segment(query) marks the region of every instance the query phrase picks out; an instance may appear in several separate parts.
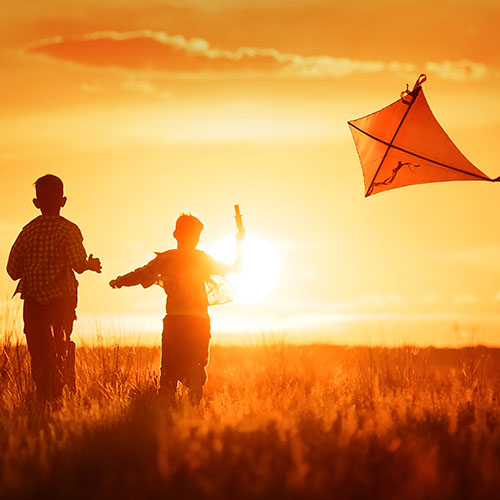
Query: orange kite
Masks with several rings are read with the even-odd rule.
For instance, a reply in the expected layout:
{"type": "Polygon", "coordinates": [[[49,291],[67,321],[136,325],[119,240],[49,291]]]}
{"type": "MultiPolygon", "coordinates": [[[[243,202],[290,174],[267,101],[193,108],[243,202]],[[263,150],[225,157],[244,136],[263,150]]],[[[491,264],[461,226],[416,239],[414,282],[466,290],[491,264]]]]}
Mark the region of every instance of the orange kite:
{"type": "Polygon", "coordinates": [[[384,191],[408,185],[461,180],[478,180],[495,181],[474,166],[457,148],[435,118],[425,98],[421,85],[427,78],[422,73],[418,79],[412,91],[403,91],[399,100],[380,110],[358,119],[348,122],[357,150],[363,172],[366,197],[384,191]]]}

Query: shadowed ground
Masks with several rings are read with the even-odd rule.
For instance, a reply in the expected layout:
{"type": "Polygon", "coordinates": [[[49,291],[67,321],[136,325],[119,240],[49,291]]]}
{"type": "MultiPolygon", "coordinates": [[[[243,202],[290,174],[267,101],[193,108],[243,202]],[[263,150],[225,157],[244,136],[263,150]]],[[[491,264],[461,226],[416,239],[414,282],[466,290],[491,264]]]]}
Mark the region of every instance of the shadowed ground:
{"type": "Polygon", "coordinates": [[[1,470],[0,493],[3,498],[157,498],[161,495],[173,498],[423,498],[493,498],[500,487],[497,471],[500,467],[500,351],[481,347],[457,350],[418,349],[407,347],[393,349],[274,345],[241,347],[213,347],[206,397],[199,407],[192,407],[184,397],[173,410],[160,406],[155,397],[160,350],[144,348],[80,348],[77,357],[78,394],[67,396],[56,409],[40,409],[33,400],[24,347],[6,345],[1,360],[0,455],[1,470]]]}

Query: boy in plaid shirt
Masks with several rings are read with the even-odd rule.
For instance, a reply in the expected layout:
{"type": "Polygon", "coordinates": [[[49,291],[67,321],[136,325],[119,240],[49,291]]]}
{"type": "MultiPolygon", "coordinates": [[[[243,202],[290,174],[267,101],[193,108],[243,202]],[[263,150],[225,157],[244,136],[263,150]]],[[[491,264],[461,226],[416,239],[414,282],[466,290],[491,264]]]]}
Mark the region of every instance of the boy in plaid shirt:
{"type": "Polygon", "coordinates": [[[222,264],[196,248],[200,238],[204,225],[195,215],[183,213],[178,217],[173,235],[177,242],[177,248],[160,253],[146,265],[111,281],[109,285],[113,288],[140,285],[146,288],[154,284],[162,286],[167,294],[166,315],[163,321],[160,393],[167,402],[174,402],[178,381],[180,381],[188,388],[191,401],[197,404],[201,399],[204,385],[207,380],[206,366],[209,360],[210,320],[208,313],[208,305],[224,303],[232,299],[224,290],[225,281],[219,277],[239,270],[242,264],[241,243],[244,237],[244,229],[240,228],[236,236],[237,244],[237,257],[233,265],[222,264]]]}
{"type": "Polygon", "coordinates": [[[41,214],[24,227],[12,247],[7,264],[7,271],[12,280],[19,280],[15,293],[19,293],[24,301],[23,313],[24,329],[31,358],[31,368],[38,395],[41,400],[51,400],[61,395],[63,386],[67,384],[70,389],[75,390],[75,344],[70,339],[76,314],[78,283],[73,272],[82,273],[88,269],[100,274],[101,270],[100,260],[91,254],[88,258],[83,245],[83,237],[77,225],[60,216],[60,210],[66,203],[61,179],[53,175],[45,175],[35,182],[36,197],[33,201],[36,208],[40,209],[41,214]]]}

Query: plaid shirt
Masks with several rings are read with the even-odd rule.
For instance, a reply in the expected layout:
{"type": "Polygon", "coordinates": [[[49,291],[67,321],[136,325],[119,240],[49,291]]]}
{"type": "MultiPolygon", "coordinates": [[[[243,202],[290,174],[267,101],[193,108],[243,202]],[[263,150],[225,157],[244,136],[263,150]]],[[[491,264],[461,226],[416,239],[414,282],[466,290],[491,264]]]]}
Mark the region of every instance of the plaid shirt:
{"type": "Polygon", "coordinates": [[[20,293],[22,299],[33,299],[43,304],[62,297],[77,296],[78,283],[75,277],[73,270],[80,272],[86,269],[86,262],[87,256],[83,244],[83,238],[80,230],[77,225],[60,216],[53,216],[41,215],[33,220],[24,227],[13,245],[8,259],[7,270],[10,277],[14,280],[20,279],[15,294],[20,293]]]}
{"type": "Polygon", "coordinates": [[[183,251],[176,249],[157,254],[157,257],[144,266],[133,271],[121,277],[122,286],[142,285],[145,289],[154,284],[160,285],[167,294],[166,310],[168,315],[196,316],[206,318],[208,314],[207,306],[217,303],[225,303],[232,299],[232,291],[224,280],[216,281],[216,277],[225,275],[232,270],[232,266],[217,261],[204,252],[199,250],[183,251]],[[223,291],[222,282],[226,285],[227,289],[223,291]],[[216,293],[220,295],[212,300],[216,293]]]}

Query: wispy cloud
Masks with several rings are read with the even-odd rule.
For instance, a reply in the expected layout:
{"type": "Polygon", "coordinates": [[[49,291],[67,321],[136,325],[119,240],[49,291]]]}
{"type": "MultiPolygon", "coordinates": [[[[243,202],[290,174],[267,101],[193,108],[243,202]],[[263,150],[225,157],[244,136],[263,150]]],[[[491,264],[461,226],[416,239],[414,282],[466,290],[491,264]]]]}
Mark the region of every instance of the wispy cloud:
{"type": "Polygon", "coordinates": [[[94,80],[89,82],[85,82],[80,85],[81,90],[86,93],[97,94],[101,93],[114,92],[118,86],[122,90],[134,93],[148,95],[155,94],[156,97],[161,97],[168,99],[172,97],[171,93],[158,86],[154,81],[154,79],[149,79],[146,77],[140,78],[132,72],[129,72],[117,83],[113,81],[105,82],[98,80],[94,80]]]}
{"type": "Polygon", "coordinates": [[[423,302],[426,304],[432,304],[430,305],[439,304],[441,301],[441,297],[433,292],[429,292],[425,294],[423,298],[423,302]]]}
{"type": "Polygon", "coordinates": [[[90,82],[81,83],[80,87],[83,92],[90,93],[102,93],[106,91],[106,86],[98,82],[93,81],[95,82],[88,83],[90,82]]]}
{"type": "Polygon", "coordinates": [[[490,246],[485,246],[468,248],[445,253],[436,253],[435,256],[439,260],[455,262],[486,268],[500,270],[500,261],[497,259],[500,252],[500,247],[496,245],[492,245],[490,246]]]}
{"type": "Polygon", "coordinates": [[[391,292],[387,293],[375,293],[331,301],[324,301],[314,300],[308,301],[301,298],[297,303],[290,304],[289,299],[284,306],[289,307],[293,310],[302,312],[313,311],[317,314],[328,314],[332,313],[341,314],[357,314],[363,312],[398,311],[407,309],[409,303],[406,297],[398,293],[391,292]]]}
{"type": "Polygon", "coordinates": [[[464,81],[465,80],[480,80],[490,76],[491,70],[489,70],[487,66],[483,64],[464,59],[459,61],[427,62],[426,65],[426,71],[446,80],[464,81]]]}
{"type": "Polygon", "coordinates": [[[28,51],[32,53],[40,53],[57,59],[95,66],[109,66],[127,69],[139,69],[158,72],[207,74],[218,73],[243,73],[303,77],[342,77],[357,73],[365,73],[415,71],[414,64],[402,62],[364,61],[348,58],[335,58],[327,55],[307,56],[281,52],[273,48],[240,47],[235,50],[230,50],[214,47],[206,40],[201,38],[187,38],[181,35],[170,35],[162,31],[140,30],[128,32],[104,31],[89,33],[79,37],[64,37],[58,36],[41,40],[29,46],[28,51]]]}
{"type": "MultiPolygon", "coordinates": [[[[212,46],[205,38],[187,38],[181,34],[171,35],[166,32],[143,29],[125,32],[109,31],[92,32],[76,37],[56,36],[40,40],[27,47],[28,52],[42,54],[56,59],[98,67],[109,67],[153,73],[164,73],[185,75],[210,76],[218,75],[223,76],[243,74],[303,78],[342,78],[353,74],[396,73],[416,73],[422,67],[408,61],[361,60],[345,57],[339,58],[328,55],[303,56],[299,54],[283,52],[276,49],[245,46],[230,50],[212,46]]],[[[479,80],[499,76],[499,71],[482,63],[463,59],[458,61],[428,62],[424,64],[425,71],[441,79],[459,81],[479,80]]]]}
{"type": "Polygon", "coordinates": [[[475,304],[479,302],[479,298],[477,296],[468,293],[468,294],[457,295],[454,299],[454,303],[458,305],[475,304]]]}

